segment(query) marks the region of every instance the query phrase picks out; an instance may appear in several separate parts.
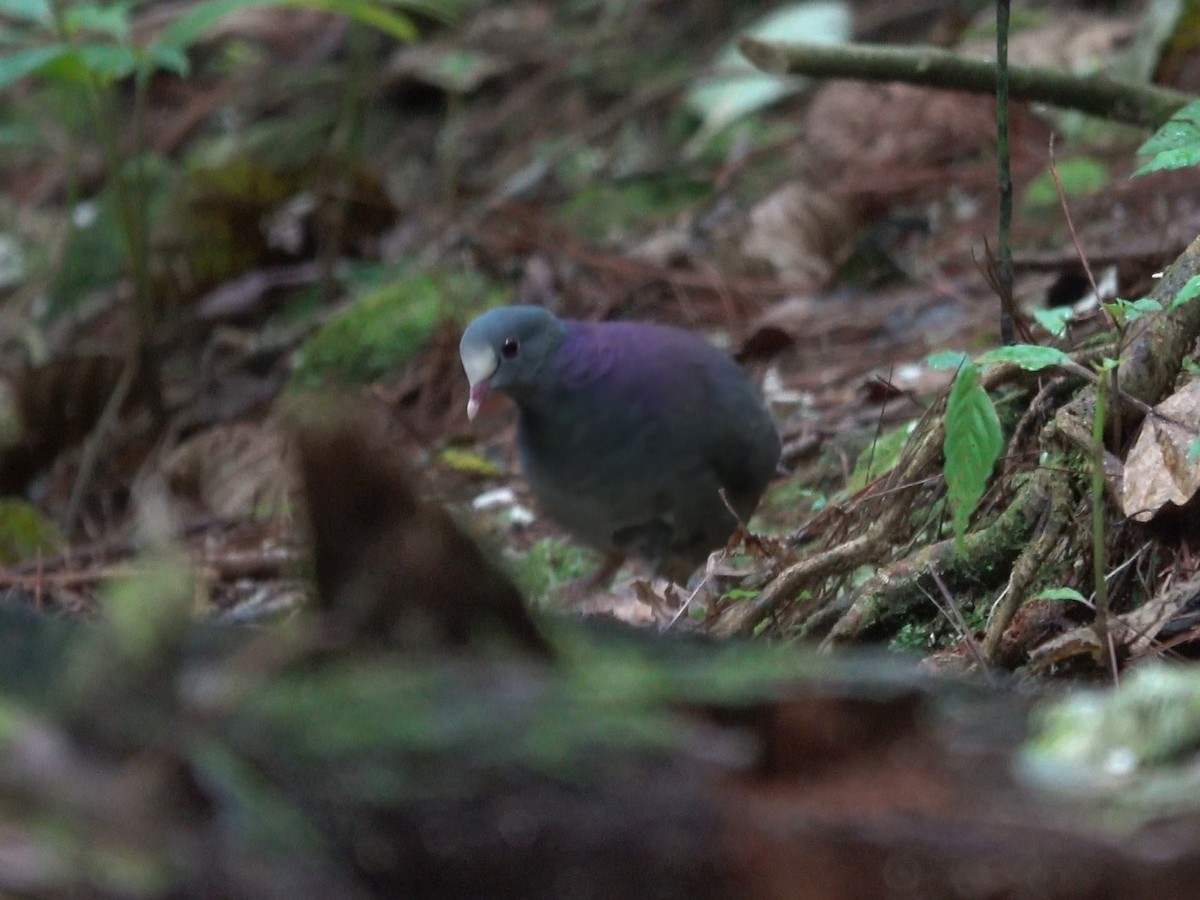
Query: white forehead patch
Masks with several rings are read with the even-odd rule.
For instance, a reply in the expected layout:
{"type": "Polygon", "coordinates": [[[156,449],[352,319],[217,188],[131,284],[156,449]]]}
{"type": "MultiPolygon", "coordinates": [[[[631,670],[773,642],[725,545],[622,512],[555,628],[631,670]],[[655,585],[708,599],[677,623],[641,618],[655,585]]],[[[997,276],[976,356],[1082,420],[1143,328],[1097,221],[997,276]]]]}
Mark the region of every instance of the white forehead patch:
{"type": "Polygon", "coordinates": [[[470,384],[474,386],[492,376],[498,368],[499,361],[494,349],[485,343],[466,345],[460,347],[460,355],[464,369],[470,384]]]}

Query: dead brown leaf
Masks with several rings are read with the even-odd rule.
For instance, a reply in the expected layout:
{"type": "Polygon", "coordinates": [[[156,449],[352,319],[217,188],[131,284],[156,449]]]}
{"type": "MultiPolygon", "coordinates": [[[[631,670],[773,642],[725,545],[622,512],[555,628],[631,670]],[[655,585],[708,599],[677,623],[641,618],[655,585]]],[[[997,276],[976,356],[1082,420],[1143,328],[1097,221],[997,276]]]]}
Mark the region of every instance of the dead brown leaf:
{"type": "Polygon", "coordinates": [[[1122,510],[1128,516],[1140,522],[1147,522],[1168,504],[1178,507],[1187,503],[1200,487],[1200,460],[1191,458],[1190,450],[1200,428],[1200,380],[1193,380],[1154,408],[1158,417],[1148,416],[1136,441],[1125,461],[1122,491],[1122,510]]]}
{"type": "Polygon", "coordinates": [[[274,420],[258,423],[245,422],[217,426],[183,442],[163,457],[158,471],[166,482],[173,503],[200,507],[206,513],[224,518],[243,518],[282,510],[296,488],[291,446],[274,420]]]}
{"type": "MultiPolygon", "coordinates": [[[[1146,651],[1159,633],[1194,597],[1198,584],[1194,581],[1160,593],[1130,612],[1112,618],[1108,632],[1122,656],[1136,656],[1146,651]]],[[[1095,630],[1091,623],[1076,628],[1042,644],[1030,653],[1030,668],[1039,671],[1079,656],[1086,656],[1096,659],[1102,658],[1102,649],[1095,630]]]]}
{"type": "Polygon", "coordinates": [[[783,279],[802,282],[813,279],[825,284],[850,252],[853,239],[860,225],[856,215],[841,198],[806,181],[792,181],[775,190],[756,205],[749,214],[746,231],[740,243],[740,252],[750,259],[767,263],[783,279]]]}

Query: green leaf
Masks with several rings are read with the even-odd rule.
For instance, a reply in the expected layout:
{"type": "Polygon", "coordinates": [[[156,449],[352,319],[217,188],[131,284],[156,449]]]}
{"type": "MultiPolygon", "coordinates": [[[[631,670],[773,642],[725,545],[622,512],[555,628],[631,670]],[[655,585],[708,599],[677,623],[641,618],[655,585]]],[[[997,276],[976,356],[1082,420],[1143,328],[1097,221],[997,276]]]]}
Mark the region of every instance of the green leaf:
{"type": "Polygon", "coordinates": [[[128,10],[124,4],[115,4],[104,7],[87,4],[72,6],[64,13],[64,21],[69,33],[75,35],[84,32],[107,35],[119,41],[127,41],[130,35],[130,28],[128,10]]]}
{"type": "Polygon", "coordinates": [[[373,27],[401,41],[415,41],[419,34],[414,22],[409,16],[394,12],[381,3],[370,0],[292,0],[288,5],[320,9],[343,15],[373,27]]]}
{"type": "Polygon", "coordinates": [[[111,81],[125,77],[134,71],[138,58],[132,48],[111,44],[87,44],[74,48],[67,49],[41,67],[37,74],[57,82],[83,84],[94,78],[111,81]]]}
{"type": "Polygon", "coordinates": [[[180,76],[185,76],[188,72],[190,64],[185,52],[177,47],[172,47],[155,44],[148,48],[145,53],[145,59],[150,65],[151,69],[161,69],[180,76]]]}
{"type": "Polygon", "coordinates": [[[1132,174],[1136,176],[1159,170],[1189,167],[1200,163],[1200,100],[1196,100],[1183,107],[1147,141],[1137,151],[1139,156],[1150,156],[1150,160],[1132,174]]]}
{"type": "Polygon", "coordinates": [[[1191,145],[1200,131],[1200,99],[1191,102],[1176,111],[1167,122],[1138,149],[1138,155],[1150,155],[1179,147],[1191,145]]]}
{"type": "Polygon", "coordinates": [[[266,4],[253,0],[209,0],[194,5],[165,28],[158,38],[148,49],[148,54],[151,59],[181,55],[214,26],[222,18],[238,10],[266,4]]]}
{"type": "Polygon", "coordinates": [[[1191,277],[1179,291],[1168,307],[1169,310],[1173,310],[1191,301],[1200,295],[1200,275],[1196,275],[1191,277]]]}
{"type": "Polygon", "coordinates": [[[1153,159],[1133,172],[1131,178],[1156,171],[1177,169],[1190,167],[1200,164],[1200,141],[1195,146],[1166,151],[1156,154],[1153,159]]]}
{"type": "Polygon", "coordinates": [[[1003,445],[1000,423],[990,398],[979,383],[980,367],[969,363],[959,370],[948,400],[945,419],[946,433],[944,444],[945,471],[949,499],[957,541],[961,541],[967,530],[971,516],[984,492],[1003,445]]]}
{"type": "Polygon", "coordinates": [[[17,52],[0,57],[0,89],[3,89],[29,75],[38,73],[68,53],[70,49],[64,45],[52,45],[17,52]]]}
{"type": "Polygon", "coordinates": [[[1119,298],[1109,303],[1103,303],[1102,306],[1110,315],[1123,324],[1131,322],[1139,318],[1144,314],[1162,311],[1162,307],[1159,301],[1149,297],[1144,297],[1134,301],[1130,301],[1119,298]]]}
{"type": "Polygon", "coordinates": [[[1069,600],[1087,604],[1088,601],[1079,591],[1072,588],[1064,587],[1045,589],[1032,598],[1035,600],[1069,600]]]}
{"type": "Polygon", "coordinates": [[[223,17],[241,10],[274,6],[296,6],[322,10],[346,16],[372,26],[401,40],[412,41],[419,35],[411,17],[390,10],[385,3],[368,0],[206,0],[192,6],[162,32],[158,39],[149,49],[149,58],[157,61],[165,57],[176,61],[223,17]]]}
{"type": "Polygon", "coordinates": [[[132,48],[110,44],[88,44],[78,47],[79,59],[85,68],[93,74],[107,80],[117,80],[130,75],[134,70],[138,62],[138,56],[132,48]]]}
{"type": "MultiPolygon", "coordinates": [[[[1110,183],[1111,177],[1103,164],[1089,157],[1076,157],[1060,160],[1055,166],[1062,184],[1063,194],[1069,198],[1097,190],[1110,183]]],[[[1058,187],[1054,180],[1053,173],[1048,169],[1035,178],[1027,187],[1022,202],[1027,209],[1057,205],[1059,201],[1058,187]]]]}
{"type": "Polygon", "coordinates": [[[926,359],[926,363],[932,370],[957,370],[970,362],[969,356],[961,351],[942,351],[929,355],[926,359]]]}
{"type": "Polygon", "coordinates": [[[1033,314],[1036,321],[1054,337],[1060,337],[1065,334],[1067,326],[1073,315],[1073,307],[1069,305],[1064,305],[1035,311],[1033,314]]]}
{"type": "Polygon", "coordinates": [[[1151,297],[1144,297],[1134,301],[1125,301],[1131,309],[1135,310],[1139,313],[1148,313],[1161,311],[1162,307],[1161,303],[1157,300],[1151,297]]]}
{"type": "Polygon", "coordinates": [[[1017,344],[995,349],[984,354],[977,359],[977,365],[981,367],[998,363],[1011,363],[1029,371],[1037,371],[1052,366],[1068,364],[1072,362],[1068,354],[1056,348],[1030,344],[1017,344]]]}

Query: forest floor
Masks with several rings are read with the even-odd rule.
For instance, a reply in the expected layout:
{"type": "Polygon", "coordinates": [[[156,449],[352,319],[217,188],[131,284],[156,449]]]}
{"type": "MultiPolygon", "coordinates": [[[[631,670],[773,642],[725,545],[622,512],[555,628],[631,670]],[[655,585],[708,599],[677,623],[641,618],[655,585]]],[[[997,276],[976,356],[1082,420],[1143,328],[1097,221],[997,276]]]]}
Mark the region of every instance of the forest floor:
{"type": "MultiPolygon", "coordinates": [[[[303,524],[286,422],[307,391],[348,390],[384,411],[399,453],[411,458],[427,494],[449,505],[507,559],[534,598],[595,564],[536,512],[512,456],[513,418],[504,411],[468,426],[456,336],[475,312],[500,302],[541,303],[571,318],[659,320],[703,332],[730,349],[754,374],[781,429],[785,469],[749,527],[756,536],[710,564],[709,591],[684,620],[700,630],[723,608],[752,596],[807,551],[832,545],[876,514],[856,501],[893,466],[913,425],[938,407],[954,374],[925,363],[936,350],[980,351],[998,345],[999,304],[989,275],[997,236],[995,101],[982,95],[840,81],[807,85],[720,128],[722,103],[695,91],[739,27],[764,14],[760,4],[670,3],[491,4],[446,25],[424,20],[420,39],[405,46],[343,19],[304,9],[248,9],[223,18],[194,48],[191,74],[155,76],[146,91],[144,179],[153,290],[161,314],[154,340],[166,406],[156,414],[135,391],[103,441],[88,440],[119,378],[131,296],[115,200],[104,186],[105,164],[59,83],[19,81],[3,120],[15,148],[1,167],[0,246],[12,261],[0,308],[5,380],[0,486],[33,505],[14,507],[0,533],[0,584],[11,601],[69,613],[91,609],[98,589],[135,567],[139,548],[173,534],[201,574],[200,608],[239,621],[289,613],[305,598],[303,524]]],[[[1033,312],[1074,306],[1073,341],[1103,327],[1080,257],[1081,249],[1105,299],[1143,297],[1200,230],[1200,186],[1189,170],[1130,179],[1145,132],[1064,112],[1012,105],[1015,298],[1037,340],[1052,342],[1033,312]]],[[[1016,24],[1011,59],[1074,70],[1110,63],[1131,45],[1141,22],[1135,3],[1097,9],[1045,2],[1016,24]]],[[[946,44],[989,56],[994,25],[960,6],[863,0],[848,4],[856,40],[946,44]]],[[[874,636],[908,649],[964,657],[995,596],[973,597],[964,622],[931,604],[874,636]]],[[[649,583],[635,566],[581,609],[660,627],[676,621],[685,592],[649,583]]],[[[1009,644],[1007,667],[1086,620],[1068,599],[1039,600],[1009,644]]],[[[1190,579],[1188,537],[1175,530],[1143,536],[1136,578],[1190,579]]],[[[1088,594],[1088,577],[1065,545],[1042,581],[1088,594]]],[[[945,505],[934,503],[908,541],[943,539],[950,531],[945,505]]],[[[120,140],[134,153],[130,85],[113,93],[120,140]]],[[[172,10],[152,3],[133,16],[134,35],[154,34],[172,10]]],[[[856,564],[830,579],[843,594],[862,584],[882,563],[856,564]]],[[[784,638],[801,632],[784,606],[754,625],[784,638]]],[[[1164,55],[1160,75],[1187,90],[1188,54],[1164,55]]]]}

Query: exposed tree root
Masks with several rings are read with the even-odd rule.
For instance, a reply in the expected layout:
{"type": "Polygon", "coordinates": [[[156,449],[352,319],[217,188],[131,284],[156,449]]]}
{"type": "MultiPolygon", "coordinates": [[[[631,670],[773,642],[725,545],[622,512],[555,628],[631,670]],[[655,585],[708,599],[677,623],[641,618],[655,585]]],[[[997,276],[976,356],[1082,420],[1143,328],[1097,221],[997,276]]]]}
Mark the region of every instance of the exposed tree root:
{"type": "Polygon", "coordinates": [[[952,538],[926,547],[880,571],[861,587],[851,607],[838,621],[825,641],[826,645],[854,640],[868,635],[872,628],[908,612],[917,604],[929,604],[928,596],[938,589],[931,573],[936,571],[950,590],[976,593],[996,587],[1003,583],[1013,565],[1045,519],[1057,473],[1041,468],[1022,486],[1015,499],[991,525],[966,535],[958,547],[952,538]]]}
{"type": "MultiPolygon", "coordinates": [[[[1069,466],[1041,466],[1028,473],[1011,466],[998,477],[1015,482],[1001,492],[1012,499],[989,521],[958,543],[948,539],[895,559],[896,549],[912,539],[911,512],[930,476],[939,472],[945,423],[939,418],[929,423],[908,459],[888,478],[886,505],[879,511],[880,492],[863,499],[850,512],[861,532],[838,545],[807,556],[781,571],[756,598],[724,607],[709,626],[716,635],[747,633],[787,608],[790,632],[814,636],[828,630],[827,644],[879,635],[938,590],[932,574],[936,572],[950,589],[978,594],[1008,584],[1007,594],[996,607],[984,638],[984,655],[994,660],[1005,629],[1074,523],[1073,509],[1086,498],[1083,483],[1069,466]],[[825,579],[865,564],[879,565],[880,570],[850,597],[821,589],[825,579]]],[[[1148,407],[1170,394],[1185,358],[1200,334],[1199,301],[1137,320],[1126,335],[1118,369],[1120,390],[1112,399],[1107,444],[1116,447],[1132,434],[1148,407]]],[[[1095,406],[1095,386],[1086,384],[1064,403],[1038,435],[1035,452],[1025,458],[1060,458],[1065,451],[1075,458],[1092,459],[1091,423],[1095,406]]],[[[1200,273],[1200,242],[1197,238],[1170,267],[1150,296],[1167,307],[1190,278],[1200,273]]],[[[987,372],[983,384],[990,389],[1028,374],[1013,367],[997,366],[987,372]]],[[[1120,466],[1117,457],[1110,454],[1107,462],[1120,466]]]]}
{"type": "Polygon", "coordinates": [[[1046,474],[1045,480],[1049,493],[1049,501],[1043,511],[1039,529],[1013,565],[1007,589],[989,619],[983,643],[983,654],[989,661],[996,662],[1004,631],[1011,622],[1016,612],[1026,599],[1042,567],[1057,544],[1069,519],[1072,495],[1064,478],[1047,474],[1050,470],[1042,469],[1039,474],[1046,474]]]}

